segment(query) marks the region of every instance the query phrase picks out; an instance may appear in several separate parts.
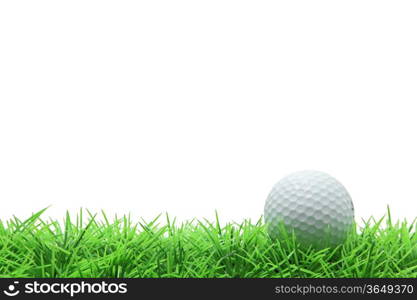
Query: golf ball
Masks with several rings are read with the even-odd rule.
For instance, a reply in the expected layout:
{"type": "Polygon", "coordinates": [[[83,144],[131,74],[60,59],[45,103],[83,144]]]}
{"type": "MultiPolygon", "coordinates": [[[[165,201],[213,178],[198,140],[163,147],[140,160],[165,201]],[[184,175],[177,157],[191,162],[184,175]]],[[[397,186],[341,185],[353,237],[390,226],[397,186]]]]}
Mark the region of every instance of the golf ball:
{"type": "Polygon", "coordinates": [[[301,245],[308,246],[312,246],[316,248],[331,247],[343,243],[354,221],[354,210],[351,198],[344,186],[334,178],[325,173],[317,171],[300,171],[302,172],[293,173],[276,183],[266,200],[264,211],[264,216],[269,235],[274,239],[279,239],[284,231],[291,234],[293,232],[297,240],[301,245]]]}

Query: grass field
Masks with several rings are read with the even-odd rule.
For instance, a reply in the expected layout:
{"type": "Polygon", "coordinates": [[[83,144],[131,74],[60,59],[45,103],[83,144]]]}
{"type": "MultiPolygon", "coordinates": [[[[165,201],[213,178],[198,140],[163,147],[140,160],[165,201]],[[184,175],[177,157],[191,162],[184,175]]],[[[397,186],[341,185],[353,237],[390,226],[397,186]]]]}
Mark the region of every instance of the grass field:
{"type": "Polygon", "coordinates": [[[416,225],[403,222],[393,222],[388,213],[386,217],[376,220],[372,219],[357,226],[357,233],[350,236],[344,245],[333,249],[316,250],[300,248],[292,237],[274,242],[270,240],[261,221],[254,223],[247,221],[240,224],[229,223],[222,226],[216,217],[213,222],[195,220],[178,225],[166,216],[162,216],[148,223],[133,221],[126,217],[110,220],[103,214],[96,218],[89,213],[81,211],[73,221],[68,214],[63,221],[46,221],[41,218],[42,211],[23,221],[16,219],[0,223],[0,276],[5,277],[183,277],[212,277],[221,278],[244,277],[417,277],[417,242],[416,225]],[[159,221],[167,225],[157,225],[159,221]]]}

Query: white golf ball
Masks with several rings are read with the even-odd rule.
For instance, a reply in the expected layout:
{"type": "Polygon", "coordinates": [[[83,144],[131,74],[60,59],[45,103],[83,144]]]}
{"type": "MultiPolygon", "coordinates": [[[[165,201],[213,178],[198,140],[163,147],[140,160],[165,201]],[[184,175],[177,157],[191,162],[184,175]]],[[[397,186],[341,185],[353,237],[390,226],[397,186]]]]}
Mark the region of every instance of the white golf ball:
{"type": "Polygon", "coordinates": [[[283,227],[287,233],[294,234],[297,240],[301,245],[319,248],[330,246],[334,246],[343,243],[354,221],[354,210],[351,198],[344,186],[335,179],[326,173],[315,171],[300,171],[302,172],[293,173],[279,181],[273,188],[266,201],[264,211],[264,216],[269,235],[274,239],[279,239],[283,232],[283,227]]]}

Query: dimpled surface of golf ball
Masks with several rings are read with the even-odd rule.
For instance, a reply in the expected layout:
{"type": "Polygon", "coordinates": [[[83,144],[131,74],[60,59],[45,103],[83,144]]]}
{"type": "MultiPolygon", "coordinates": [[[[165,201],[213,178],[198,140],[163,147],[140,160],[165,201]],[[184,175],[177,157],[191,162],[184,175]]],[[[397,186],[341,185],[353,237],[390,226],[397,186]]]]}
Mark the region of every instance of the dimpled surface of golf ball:
{"type": "Polygon", "coordinates": [[[293,233],[300,244],[306,246],[311,246],[318,248],[331,247],[343,243],[354,221],[354,210],[351,198],[344,186],[334,178],[325,173],[317,171],[301,171],[290,175],[284,178],[275,184],[266,201],[264,211],[264,216],[269,235],[274,239],[279,239],[282,235],[284,226],[287,233],[293,233]]]}

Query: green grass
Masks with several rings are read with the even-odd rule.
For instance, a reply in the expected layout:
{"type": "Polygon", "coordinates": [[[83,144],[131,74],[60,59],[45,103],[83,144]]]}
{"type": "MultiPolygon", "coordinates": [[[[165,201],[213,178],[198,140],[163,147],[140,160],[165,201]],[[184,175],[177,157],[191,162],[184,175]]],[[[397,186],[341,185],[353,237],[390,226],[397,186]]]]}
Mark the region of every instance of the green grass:
{"type": "Polygon", "coordinates": [[[5,277],[154,277],[214,277],[219,278],[252,277],[417,277],[417,242],[416,225],[403,222],[392,222],[388,212],[387,217],[376,220],[372,219],[355,228],[357,233],[351,234],[345,244],[336,248],[319,250],[300,248],[292,237],[279,241],[271,241],[261,221],[254,223],[246,220],[240,224],[230,223],[221,226],[216,215],[214,222],[196,220],[189,222],[178,224],[164,216],[149,222],[133,222],[128,216],[110,220],[103,214],[96,218],[92,214],[81,211],[73,221],[68,214],[62,222],[52,220],[46,221],[41,219],[42,211],[22,222],[16,218],[7,222],[0,222],[0,276],[5,277]]]}

